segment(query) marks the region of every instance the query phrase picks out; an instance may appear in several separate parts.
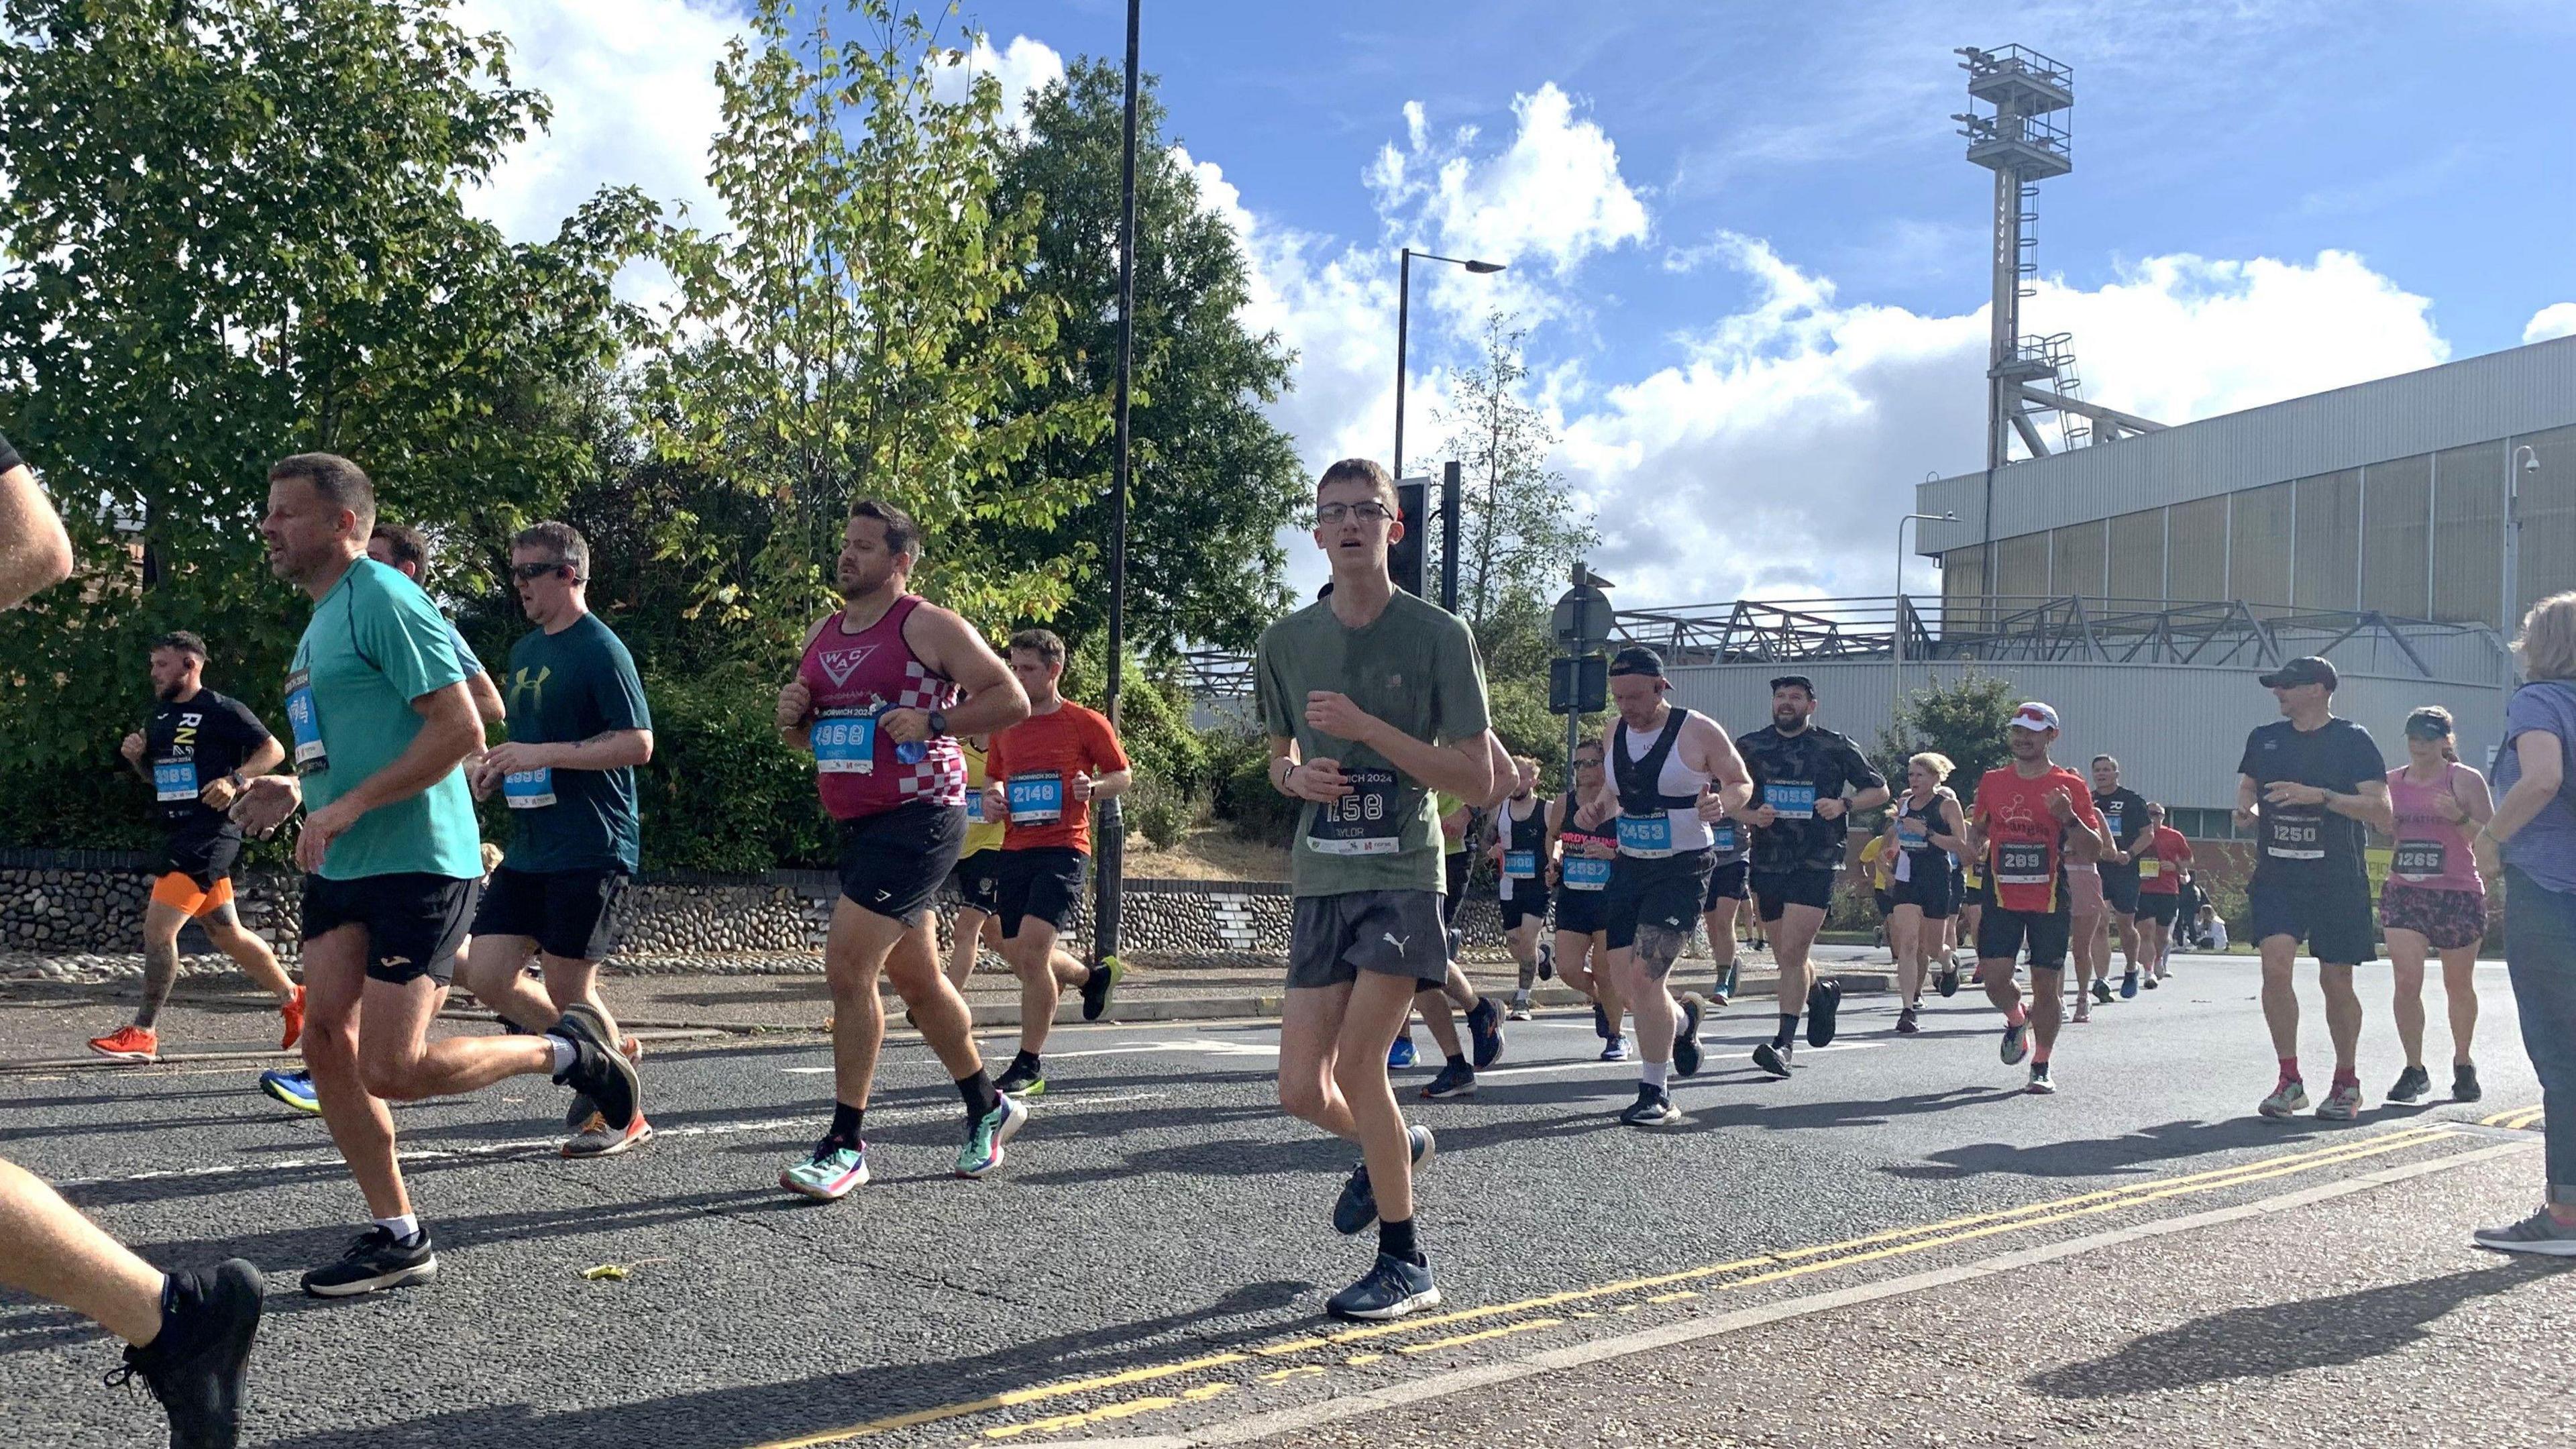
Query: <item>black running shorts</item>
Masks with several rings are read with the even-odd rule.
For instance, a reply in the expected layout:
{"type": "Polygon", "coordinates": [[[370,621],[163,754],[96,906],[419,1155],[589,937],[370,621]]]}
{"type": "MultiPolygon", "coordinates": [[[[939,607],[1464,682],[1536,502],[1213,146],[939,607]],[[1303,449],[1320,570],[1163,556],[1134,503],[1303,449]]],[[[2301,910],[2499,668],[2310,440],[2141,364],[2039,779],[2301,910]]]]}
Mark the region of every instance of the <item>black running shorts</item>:
{"type": "Polygon", "coordinates": [[[889,810],[840,822],[839,878],[842,896],[854,905],[895,920],[909,928],[917,925],[960,855],[966,827],[964,808],[915,800],[889,810]]]}
{"type": "Polygon", "coordinates": [[[489,877],[473,920],[472,935],[530,938],[545,955],[568,961],[598,962],[613,953],[618,935],[617,905],[629,881],[623,870],[596,869],[555,872],[517,871],[504,864],[489,877]]]}
{"type": "Polygon", "coordinates": [[[1918,871],[1912,879],[1893,881],[1889,893],[1893,906],[1915,905],[1926,919],[1946,919],[1955,913],[1957,902],[1954,895],[1955,879],[1948,871],[1918,871]]]}
{"type": "Polygon", "coordinates": [[[301,908],[303,941],[309,944],[343,927],[357,926],[367,937],[366,977],[400,986],[426,976],[443,986],[451,982],[457,950],[468,934],[479,892],[479,882],[425,873],[397,873],[337,881],[310,873],[304,879],[301,908]]]}
{"type": "Polygon", "coordinates": [[[2258,881],[2248,889],[2249,939],[2257,945],[2274,936],[2286,936],[2305,943],[2322,964],[2358,965],[2375,959],[2376,934],[2370,888],[2365,878],[2347,878],[2326,883],[2289,885],[2258,881]]]}
{"type": "Polygon", "coordinates": [[[1632,947],[1641,928],[1659,928],[1679,932],[1686,940],[1694,928],[1713,858],[1709,851],[1699,850],[1649,860],[1623,855],[1614,862],[1604,910],[1605,946],[1612,951],[1632,947]]]}
{"type": "Polygon", "coordinates": [[[1447,933],[1440,892],[1412,890],[1374,890],[1295,898],[1292,909],[1291,962],[1286,985],[1292,989],[1326,988],[1355,981],[1362,971],[1410,978],[1427,989],[1447,980],[1447,933]]]}
{"type": "Polygon", "coordinates": [[[1000,848],[994,847],[961,857],[953,868],[948,881],[949,891],[961,908],[996,916],[1000,913],[1000,870],[1004,853],[1000,848]]]}
{"type": "Polygon", "coordinates": [[[1544,922],[1549,910],[1550,894],[1544,887],[1531,880],[1514,880],[1512,884],[1513,894],[1499,902],[1503,930],[1509,932],[1532,920],[1544,922]]]}
{"type": "Polygon", "coordinates": [[[1579,935],[1589,935],[1606,930],[1607,890],[1584,890],[1566,888],[1555,893],[1555,928],[1558,932],[1579,935]]]}
{"type": "Polygon", "coordinates": [[[2123,868],[2106,864],[2100,868],[2105,899],[2111,909],[2124,916],[2134,917],[2141,914],[2140,903],[2141,894],[2140,875],[2134,866],[2123,868]]]}
{"type": "Polygon", "coordinates": [[[1805,906],[1821,911],[1830,910],[1836,872],[1828,867],[1784,871],[1753,870],[1750,875],[1750,885],[1756,899],[1760,921],[1767,923],[1778,922],[1789,905],[1805,906]]]}
{"type": "Polygon", "coordinates": [[[1070,929],[1077,915],[1088,877],[1088,855],[1074,848],[1059,846],[1000,851],[998,913],[1004,940],[1017,939],[1024,921],[1034,919],[1050,927],[1060,937],[1070,929]]]}
{"type": "Polygon", "coordinates": [[[1978,926],[1977,953],[1981,961],[2013,961],[2027,945],[2032,971],[2063,971],[2071,941],[2071,915],[2067,912],[2023,912],[1990,905],[1983,908],[1978,926]]]}
{"type": "Polygon", "coordinates": [[[1717,865],[1712,869],[1702,902],[1702,912],[1715,909],[1721,899],[1741,902],[1749,898],[1750,865],[1748,860],[1739,859],[1717,865]]]}

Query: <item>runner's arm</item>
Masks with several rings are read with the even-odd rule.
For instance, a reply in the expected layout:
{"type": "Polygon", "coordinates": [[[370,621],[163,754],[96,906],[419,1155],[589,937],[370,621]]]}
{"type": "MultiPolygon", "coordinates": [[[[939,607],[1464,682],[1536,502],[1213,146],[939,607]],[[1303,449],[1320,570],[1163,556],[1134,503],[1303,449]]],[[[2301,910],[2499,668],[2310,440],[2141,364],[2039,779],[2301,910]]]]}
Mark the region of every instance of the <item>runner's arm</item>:
{"type": "Polygon", "coordinates": [[[343,811],[351,818],[423,793],[453,771],[481,743],[482,729],[462,680],[411,701],[423,724],[403,753],[337,798],[325,811],[343,811]]]}
{"type": "Polygon", "coordinates": [[[1731,738],[1710,719],[1694,713],[1680,743],[1686,768],[1710,775],[1728,815],[1733,816],[1746,809],[1752,798],[1753,786],[1747,766],[1731,738]]]}
{"type": "Polygon", "coordinates": [[[2322,803],[2326,809],[2359,821],[2385,834],[2394,835],[2393,813],[2385,779],[2374,778],[2359,782],[2355,792],[2349,794],[2322,790],[2322,803]]]}
{"type": "Polygon", "coordinates": [[[2251,775],[2240,772],[2234,815],[2235,823],[2241,828],[2250,828],[2261,814],[2259,785],[2251,775]]]}
{"type": "MultiPolygon", "coordinates": [[[[799,675],[791,675],[790,681],[781,688],[778,699],[775,726],[781,739],[794,750],[811,752],[812,708],[810,690],[799,675]]],[[[810,650],[814,640],[835,616],[827,614],[810,625],[801,650],[810,650]]]]}
{"type": "Polygon", "coordinates": [[[1892,799],[1892,792],[1886,781],[1857,749],[1847,741],[1843,743],[1847,778],[1874,782],[1851,795],[1845,803],[1845,813],[1870,810],[1886,804],[1892,799]]]}
{"type": "MultiPolygon", "coordinates": [[[[967,700],[945,715],[951,735],[992,735],[1028,717],[1031,709],[1024,690],[1006,663],[990,647],[981,634],[956,613],[934,605],[920,605],[902,622],[903,639],[923,665],[968,693],[967,700]]],[[[888,710],[880,718],[878,726],[899,743],[927,738],[927,710],[888,710]]]]}
{"type": "Polygon", "coordinates": [[[1508,754],[1488,727],[1468,737],[1437,744],[1418,740],[1361,709],[1349,696],[1331,691],[1311,691],[1304,704],[1306,724],[1320,733],[1369,747],[1395,769],[1430,791],[1449,794],[1469,802],[1487,801],[1496,787],[1496,756],[1508,761],[1508,754]]]}
{"type": "Polygon", "coordinates": [[[68,577],[74,562],[69,540],[60,520],[28,468],[21,462],[0,473],[0,609],[9,609],[68,577]]]}
{"type": "Polygon", "coordinates": [[[1937,807],[1941,820],[1949,826],[1948,833],[1933,833],[1930,843],[1946,851],[1966,853],[1966,832],[1959,805],[1955,798],[1945,794],[1937,798],[1937,807]]]}
{"type": "Polygon", "coordinates": [[[478,719],[485,725],[505,724],[508,717],[503,698],[487,670],[478,669],[468,677],[466,681],[478,719]]]}
{"type": "Polygon", "coordinates": [[[2482,774],[2471,767],[2462,764],[2455,774],[2467,777],[2470,787],[2464,794],[2454,783],[2453,794],[2467,814],[2471,823],[2482,826],[2493,817],[2495,807],[2490,788],[2482,774]]]}
{"type": "Polygon", "coordinates": [[[2562,744],[2558,737],[2547,729],[2527,728],[2514,737],[2513,746],[2522,773],[2495,809],[2479,836],[2481,842],[2505,842],[2526,825],[2558,795],[2563,783],[2562,744]]]}
{"type": "Polygon", "coordinates": [[[650,762],[655,738],[650,729],[615,729],[602,731],[581,741],[553,744],[506,744],[493,747],[489,754],[494,766],[508,771],[544,767],[599,771],[641,766],[650,762]]]}
{"type": "Polygon", "coordinates": [[[267,774],[277,769],[286,760],[285,746],[273,736],[269,736],[246,757],[237,772],[245,779],[267,774]]]}

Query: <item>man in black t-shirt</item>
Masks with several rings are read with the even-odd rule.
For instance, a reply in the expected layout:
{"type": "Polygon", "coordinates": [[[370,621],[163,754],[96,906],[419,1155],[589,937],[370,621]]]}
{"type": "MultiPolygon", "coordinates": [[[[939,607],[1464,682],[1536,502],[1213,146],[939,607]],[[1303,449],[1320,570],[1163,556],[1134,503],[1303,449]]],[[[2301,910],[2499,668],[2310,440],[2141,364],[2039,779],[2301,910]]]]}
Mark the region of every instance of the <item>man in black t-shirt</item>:
{"type": "Polygon", "coordinates": [[[148,664],[158,704],[144,729],[125,736],[120,753],[152,788],[156,815],[167,833],[144,921],[145,981],[134,1021],[88,1045],[113,1059],[147,1063],[157,1059],[157,1018],[175,982],[179,931],[190,919],[255,982],[277,996],[283,1021],[281,1050],[294,1047],[302,1031],[304,998],[263,940],[242,928],[234,909],[231,873],[242,846],[242,832],[225,813],[249,777],[268,773],[284,760],[284,749],[248,707],[201,685],[207,645],[195,634],[181,630],[153,641],[148,664]]]}
{"type": "MultiPolygon", "coordinates": [[[[2133,999],[2140,988],[2139,936],[2140,874],[2137,860],[2152,827],[2148,817],[2148,801],[2121,783],[2121,765],[2115,757],[2100,753],[2090,760],[2093,801],[2116,847],[2097,861],[2106,904],[2105,925],[2096,929],[2091,940],[2078,944],[2091,953],[2098,996],[2107,1001],[2111,933],[2116,932],[2125,967],[2119,995],[2133,999]]],[[[2153,988],[2156,980],[2150,975],[2144,984],[2153,988]]]]}
{"type": "Polygon", "coordinates": [[[2382,755],[2366,730],[2329,712],[2337,671],[2322,657],[2291,660],[2259,681],[2274,692],[2284,719],[2251,731],[2241,760],[2235,823],[2254,836],[2257,864],[2248,888],[2249,934],[2263,956],[2262,1002],[2281,1068],[2277,1087],[2258,1107],[2265,1117],[2289,1117],[2309,1105],[2297,1059],[2299,1013],[2291,972],[2303,938],[2317,956],[2336,1062],[2333,1087],[2316,1112],[2322,1119],[2351,1120],[2363,1098],[2355,1065],[2362,1010],[2353,985],[2353,969],[2374,956],[2372,902],[2364,855],[2364,826],[2393,830],[2382,755]]]}

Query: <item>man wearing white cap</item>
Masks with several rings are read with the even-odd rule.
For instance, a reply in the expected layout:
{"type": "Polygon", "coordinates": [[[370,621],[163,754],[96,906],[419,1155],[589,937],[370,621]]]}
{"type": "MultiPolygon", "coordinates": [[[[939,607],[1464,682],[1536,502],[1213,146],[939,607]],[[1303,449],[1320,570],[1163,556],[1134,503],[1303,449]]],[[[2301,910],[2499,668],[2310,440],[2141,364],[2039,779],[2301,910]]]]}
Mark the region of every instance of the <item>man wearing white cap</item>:
{"type": "Polygon", "coordinates": [[[2067,867],[2069,838],[2085,840],[2098,851],[2111,844],[2085,778],[2050,761],[2050,744],[2059,736],[2058,714],[2045,703],[2027,702],[2015,710],[2007,731],[2012,764],[1987,771],[1979,783],[1968,825],[1970,848],[1983,862],[1995,899],[1981,914],[1976,945],[1980,977],[1991,1002],[2006,1016],[2000,1058],[2009,1066],[2030,1058],[2028,1091],[2054,1093],[2050,1062],[2064,1011],[2063,973],[2070,944],[2072,921],[2067,867]],[[2015,958],[2028,945],[2033,983],[2027,1007],[2014,981],[2015,958]]]}

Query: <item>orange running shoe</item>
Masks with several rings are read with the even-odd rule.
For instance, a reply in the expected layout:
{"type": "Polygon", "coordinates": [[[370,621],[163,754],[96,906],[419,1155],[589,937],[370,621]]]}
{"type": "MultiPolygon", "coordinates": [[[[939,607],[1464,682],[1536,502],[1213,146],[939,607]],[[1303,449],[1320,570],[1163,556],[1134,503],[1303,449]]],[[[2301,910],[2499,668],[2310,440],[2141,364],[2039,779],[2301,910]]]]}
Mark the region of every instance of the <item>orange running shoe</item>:
{"type": "Polygon", "coordinates": [[[304,1027],[306,1004],[306,993],[304,987],[298,985],[292,998],[279,1007],[283,1023],[283,1030],[280,1050],[291,1050],[297,1045],[304,1027]]]}
{"type": "Polygon", "coordinates": [[[154,1030],[129,1024],[106,1036],[89,1040],[91,1050],[113,1059],[144,1064],[157,1062],[157,1035],[154,1030]]]}

